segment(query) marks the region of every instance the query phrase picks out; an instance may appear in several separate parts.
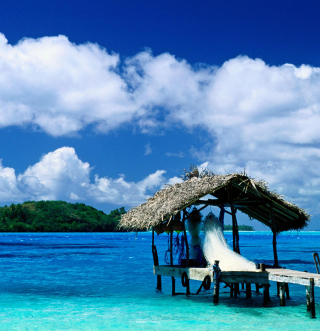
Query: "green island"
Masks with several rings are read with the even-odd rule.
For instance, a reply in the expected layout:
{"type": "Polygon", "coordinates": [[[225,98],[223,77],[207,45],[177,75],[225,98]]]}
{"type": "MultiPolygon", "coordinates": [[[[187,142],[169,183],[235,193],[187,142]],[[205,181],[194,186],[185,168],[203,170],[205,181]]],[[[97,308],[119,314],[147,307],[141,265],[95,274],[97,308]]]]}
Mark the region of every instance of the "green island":
{"type": "MultiPolygon", "coordinates": [[[[0,232],[118,232],[123,231],[117,228],[122,214],[127,213],[123,207],[113,210],[108,214],[93,207],[80,203],[70,203],[63,201],[28,201],[21,204],[12,204],[9,206],[0,207],[0,232]]],[[[254,231],[254,227],[246,225],[239,225],[239,231],[254,231]]],[[[225,225],[224,231],[232,231],[232,225],[225,225]]]]}
{"type": "Polygon", "coordinates": [[[122,214],[126,213],[124,207],[113,210],[108,214],[82,203],[70,203],[63,201],[28,201],[21,204],[12,204],[9,206],[0,207],[0,232],[111,232],[120,231],[117,227],[122,214]]]}
{"type": "MultiPolygon", "coordinates": [[[[255,231],[255,230],[252,226],[246,225],[239,225],[238,228],[239,231],[255,231]]],[[[232,231],[232,225],[225,225],[224,228],[225,231],[232,231]]]]}

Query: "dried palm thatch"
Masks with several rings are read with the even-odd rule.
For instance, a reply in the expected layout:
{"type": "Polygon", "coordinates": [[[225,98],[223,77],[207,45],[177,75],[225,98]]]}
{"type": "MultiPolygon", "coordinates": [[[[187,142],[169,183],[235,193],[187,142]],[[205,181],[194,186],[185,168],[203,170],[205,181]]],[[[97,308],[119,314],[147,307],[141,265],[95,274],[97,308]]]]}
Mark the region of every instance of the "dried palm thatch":
{"type": "Polygon", "coordinates": [[[276,232],[280,232],[294,229],[298,230],[304,228],[308,223],[310,216],[302,209],[293,204],[288,202],[274,192],[270,191],[267,185],[264,181],[257,181],[250,178],[244,174],[235,173],[226,175],[208,175],[201,178],[193,177],[183,182],[168,186],[162,189],[144,203],[132,209],[126,214],[122,215],[119,227],[129,230],[148,229],[170,219],[180,211],[189,206],[195,204],[205,204],[230,206],[230,202],[238,209],[249,216],[252,219],[256,219],[271,228],[274,227],[276,232]],[[207,195],[211,195],[218,199],[205,201],[199,199],[207,195]],[[271,208],[274,216],[274,224],[271,220],[271,208]]]}

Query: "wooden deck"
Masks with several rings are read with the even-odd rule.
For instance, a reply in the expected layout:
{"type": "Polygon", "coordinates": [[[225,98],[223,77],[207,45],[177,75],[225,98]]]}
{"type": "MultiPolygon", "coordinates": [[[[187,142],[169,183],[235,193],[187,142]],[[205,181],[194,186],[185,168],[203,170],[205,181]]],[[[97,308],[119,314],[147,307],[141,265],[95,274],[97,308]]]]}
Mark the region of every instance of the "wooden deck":
{"type": "MultiPolygon", "coordinates": [[[[320,287],[320,274],[317,274],[287,269],[272,269],[274,268],[263,271],[222,271],[218,281],[228,283],[250,283],[269,284],[269,281],[273,281],[281,283],[287,283],[298,284],[308,286],[310,285],[310,279],[314,279],[314,286],[320,287]]],[[[177,278],[181,278],[183,272],[186,272],[190,280],[194,280],[203,281],[208,274],[214,282],[213,271],[207,268],[184,268],[177,266],[159,265],[161,266],[154,266],[154,274],[156,275],[167,276],[177,278]]]]}
{"type": "MultiPolygon", "coordinates": [[[[214,280],[213,271],[207,268],[182,268],[179,266],[172,266],[163,265],[159,266],[154,266],[154,274],[156,275],[167,276],[177,278],[181,278],[183,272],[186,272],[188,276],[188,279],[193,280],[203,281],[206,276],[210,275],[212,283],[214,280]]],[[[219,279],[220,282],[229,283],[250,283],[269,284],[268,275],[268,271],[261,271],[257,270],[256,272],[248,271],[225,271],[221,272],[219,279]]]]}
{"type": "Polygon", "coordinates": [[[316,274],[307,272],[295,271],[297,270],[284,269],[280,268],[282,269],[267,269],[268,275],[269,280],[278,282],[289,283],[298,284],[308,286],[310,285],[310,279],[314,278],[314,286],[320,287],[320,274],[316,274]]]}
{"type": "Polygon", "coordinates": [[[210,276],[211,281],[214,285],[213,302],[218,304],[219,298],[219,283],[223,282],[230,285],[231,291],[230,295],[233,296],[233,292],[237,295],[235,288],[239,288],[239,285],[233,285],[235,284],[246,283],[246,292],[247,298],[251,298],[251,284],[257,284],[257,290],[260,284],[263,289],[264,299],[263,303],[265,306],[270,299],[269,293],[270,281],[277,282],[278,295],[280,298],[280,305],[285,306],[285,293],[289,297],[288,283],[295,284],[304,285],[306,289],[306,296],[307,310],[311,312],[311,316],[314,318],[315,314],[314,287],[320,287],[320,274],[311,273],[279,268],[272,268],[264,270],[264,266],[262,270],[250,271],[222,271],[217,280],[213,270],[206,268],[198,268],[190,267],[184,268],[177,266],[159,265],[161,266],[154,266],[154,274],[161,278],[161,276],[168,276],[172,278],[172,293],[175,294],[175,278],[184,278],[181,276],[187,276],[186,295],[190,294],[189,287],[189,280],[197,280],[202,282],[203,285],[206,276],[210,276]]]}

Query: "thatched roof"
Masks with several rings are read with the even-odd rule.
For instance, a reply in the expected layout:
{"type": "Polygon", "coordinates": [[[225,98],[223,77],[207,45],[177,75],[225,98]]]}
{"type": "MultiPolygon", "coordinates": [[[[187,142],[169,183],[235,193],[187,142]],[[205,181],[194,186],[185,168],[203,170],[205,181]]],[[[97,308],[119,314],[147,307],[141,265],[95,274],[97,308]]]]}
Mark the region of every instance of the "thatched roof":
{"type": "Polygon", "coordinates": [[[304,228],[308,223],[310,217],[306,212],[295,205],[286,201],[279,195],[269,190],[267,184],[263,181],[256,181],[242,174],[235,173],[227,175],[211,175],[200,178],[195,177],[180,183],[166,187],[158,192],[144,203],[132,209],[126,214],[122,215],[120,223],[121,228],[134,230],[143,229],[149,229],[169,219],[185,208],[193,204],[198,205],[205,204],[229,207],[231,201],[234,207],[246,214],[252,219],[256,219],[271,228],[272,224],[270,211],[272,204],[276,231],[279,232],[294,229],[298,230],[304,228]],[[210,194],[217,199],[201,200],[200,199],[210,194]]]}

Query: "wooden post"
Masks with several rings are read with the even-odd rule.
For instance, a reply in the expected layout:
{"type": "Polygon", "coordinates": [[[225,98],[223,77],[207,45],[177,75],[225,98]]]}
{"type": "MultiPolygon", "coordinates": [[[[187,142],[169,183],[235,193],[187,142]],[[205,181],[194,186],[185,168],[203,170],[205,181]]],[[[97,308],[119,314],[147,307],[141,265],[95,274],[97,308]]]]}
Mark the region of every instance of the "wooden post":
{"type": "MultiPolygon", "coordinates": [[[[154,266],[158,266],[159,264],[157,250],[155,245],[154,244],[154,227],[152,230],[152,252],[153,256],[154,266]]],[[[156,289],[159,291],[163,290],[162,289],[161,275],[157,275],[157,285],[156,289]]]]}
{"type": "Polygon", "coordinates": [[[213,299],[213,303],[216,304],[219,302],[219,278],[220,272],[219,265],[219,261],[215,260],[214,263],[213,273],[214,285],[213,299]]]}
{"type": "Polygon", "coordinates": [[[264,297],[263,304],[266,305],[267,305],[267,304],[270,300],[269,287],[271,286],[268,284],[264,284],[263,287],[263,293],[264,297]]]}
{"type": "Polygon", "coordinates": [[[289,299],[290,299],[289,290],[289,284],[287,283],[285,283],[285,288],[286,298],[289,299]]]}
{"type": "Polygon", "coordinates": [[[246,283],[246,297],[247,299],[252,297],[251,290],[251,283],[246,283]]]}
{"type": "Polygon", "coordinates": [[[185,226],[186,212],[184,208],[183,213],[183,228],[185,241],[186,249],[186,266],[189,267],[189,247],[187,237],[186,228],[185,226]]]}
{"type": "Polygon", "coordinates": [[[280,302],[280,306],[285,306],[285,283],[280,283],[279,290],[280,302]]]}
{"type": "Polygon", "coordinates": [[[173,266],[173,221],[171,216],[171,225],[170,240],[170,266],[173,266]]]}
{"type": "Polygon", "coordinates": [[[232,222],[233,240],[233,250],[238,253],[240,254],[239,239],[239,234],[237,222],[236,215],[236,210],[234,207],[232,202],[230,202],[230,204],[232,215],[232,222]]]}
{"type": "Polygon", "coordinates": [[[172,295],[175,295],[175,279],[176,278],[172,277],[172,295]]]}
{"type": "Polygon", "coordinates": [[[306,288],[306,299],[307,311],[310,311],[310,286],[305,286],[306,288]]]}
{"type": "Polygon", "coordinates": [[[270,216],[272,223],[273,240],[273,244],[274,262],[274,266],[276,266],[276,268],[279,264],[278,262],[277,247],[277,242],[276,240],[277,236],[275,220],[274,215],[273,208],[273,204],[274,203],[270,202],[270,216]]]}
{"type": "Polygon", "coordinates": [[[256,293],[259,293],[260,288],[260,284],[257,283],[255,284],[256,288],[256,293]]]}
{"type": "Polygon", "coordinates": [[[186,291],[186,296],[190,295],[190,282],[188,278],[187,282],[186,291]]]}
{"type": "MultiPolygon", "coordinates": [[[[170,266],[173,266],[173,220],[171,216],[171,224],[170,241],[170,266]]],[[[171,277],[172,281],[172,295],[175,295],[175,278],[173,277],[171,277]]]]}
{"type": "Polygon", "coordinates": [[[234,286],[233,285],[234,293],[234,297],[237,297],[238,293],[240,296],[240,292],[239,283],[235,283],[233,284],[234,286]]]}
{"type": "Polygon", "coordinates": [[[232,282],[230,285],[230,297],[233,298],[234,296],[234,285],[232,282]]]}
{"type": "Polygon", "coordinates": [[[309,286],[310,290],[309,292],[310,294],[310,307],[311,317],[314,318],[315,318],[315,306],[314,289],[314,278],[310,278],[310,288],[309,286]]]}

